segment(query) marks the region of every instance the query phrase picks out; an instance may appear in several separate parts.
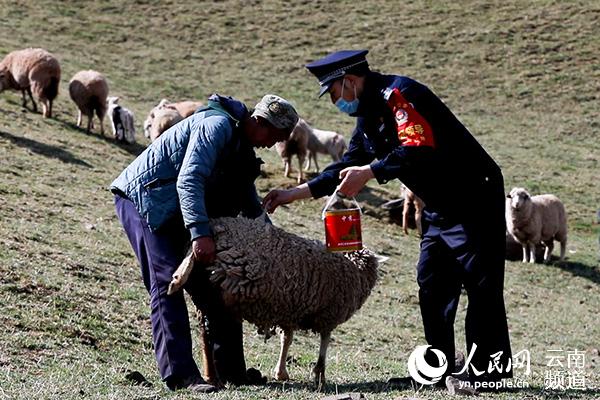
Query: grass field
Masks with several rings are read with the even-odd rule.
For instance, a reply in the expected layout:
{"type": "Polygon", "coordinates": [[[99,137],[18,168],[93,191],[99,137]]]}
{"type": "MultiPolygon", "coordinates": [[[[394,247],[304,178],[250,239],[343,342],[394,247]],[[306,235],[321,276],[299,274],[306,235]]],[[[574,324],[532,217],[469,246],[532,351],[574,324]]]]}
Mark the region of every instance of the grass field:
{"type": "MultiPolygon", "coordinates": [[[[513,351],[530,350],[532,376],[517,372],[531,387],[489,396],[500,399],[600,399],[600,271],[596,211],[600,206],[600,121],[598,114],[600,86],[600,4],[596,1],[379,1],[224,1],[187,4],[171,1],[0,1],[0,55],[28,46],[43,47],[57,55],[64,71],[53,120],[21,108],[19,92],[2,92],[0,101],[0,399],[192,399],[191,393],[170,393],[159,380],[151,345],[148,301],[133,254],[113,210],[108,184],[148,143],[140,134],[136,146],[120,146],[96,134],[88,135],[74,126],[76,109],[68,97],[67,82],[77,70],[94,68],[107,75],[112,94],[122,96],[122,104],[136,113],[138,135],[148,110],[161,99],[203,99],[213,92],[232,95],[252,105],[269,91],[292,100],[301,114],[315,126],[350,135],[354,119],[342,116],[327,100],[315,98],[319,87],[302,65],[335,49],[370,48],[369,60],[374,70],[411,76],[434,89],[502,166],[507,191],[518,184],[535,193],[556,193],[565,203],[569,216],[568,260],[546,266],[507,262],[505,293],[513,351]],[[545,373],[561,369],[548,367],[550,350],[585,351],[586,390],[545,390],[545,373]],[[153,383],[151,387],[133,386],[124,375],[135,369],[153,383]]],[[[445,392],[427,389],[399,391],[385,383],[390,377],[407,375],[406,363],[411,350],[424,342],[415,278],[418,242],[414,233],[405,237],[398,226],[389,224],[379,205],[400,195],[398,182],[383,186],[371,185],[359,198],[366,211],[363,223],[365,245],[391,258],[382,267],[382,278],[361,311],[334,332],[328,360],[326,393],[364,392],[368,399],[392,399],[412,396],[427,399],[446,398],[445,392]]],[[[290,382],[229,389],[209,397],[217,399],[317,399],[325,395],[312,391],[310,371],[318,353],[318,338],[310,334],[297,334],[291,349],[290,382]]],[[[272,218],[277,225],[307,237],[322,239],[321,201],[303,201],[278,210],[272,218]]],[[[277,361],[278,340],[264,341],[247,325],[245,340],[247,363],[267,374],[277,361]]],[[[272,151],[261,151],[267,176],[256,181],[262,195],[274,187],[291,186],[295,181],[283,178],[280,162],[272,151]]],[[[457,348],[464,348],[464,298],[456,323],[457,348]]]]}

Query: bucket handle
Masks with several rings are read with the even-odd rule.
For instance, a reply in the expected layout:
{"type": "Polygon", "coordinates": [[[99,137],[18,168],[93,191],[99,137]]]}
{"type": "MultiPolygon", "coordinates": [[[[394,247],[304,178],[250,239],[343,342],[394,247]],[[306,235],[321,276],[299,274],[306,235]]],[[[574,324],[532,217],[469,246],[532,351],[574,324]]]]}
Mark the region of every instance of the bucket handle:
{"type": "MultiPolygon", "coordinates": [[[[339,186],[338,186],[330,197],[326,204],[325,205],[322,212],[322,220],[325,220],[326,212],[329,207],[333,204],[335,198],[339,191],[339,186]]],[[[356,197],[352,197],[352,200],[361,215],[362,215],[362,210],[359,204],[355,198],[356,197]]]]}

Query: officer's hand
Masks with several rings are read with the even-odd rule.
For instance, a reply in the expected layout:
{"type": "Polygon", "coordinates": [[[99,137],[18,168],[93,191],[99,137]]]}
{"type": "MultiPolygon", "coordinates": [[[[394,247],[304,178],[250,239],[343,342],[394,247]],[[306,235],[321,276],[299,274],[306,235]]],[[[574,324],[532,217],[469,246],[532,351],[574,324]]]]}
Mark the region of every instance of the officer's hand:
{"type": "Polygon", "coordinates": [[[344,169],[340,172],[339,176],[342,181],[338,188],[340,192],[348,197],[353,197],[357,195],[371,178],[375,178],[369,164],[365,166],[357,167],[349,167],[344,169]]]}
{"type": "Polygon", "coordinates": [[[211,264],[215,259],[215,246],[213,238],[209,236],[205,236],[196,238],[192,243],[192,248],[195,260],[202,264],[211,264]]]}
{"type": "Polygon", "coordinates": [[[285,190],[277,189],[271,191],[267,194],[263,200],[262,205],[265,210],[269,213],[273,213],[279,205],[291,203],[294,199],[292,195],[292,190],[285,190]]]}

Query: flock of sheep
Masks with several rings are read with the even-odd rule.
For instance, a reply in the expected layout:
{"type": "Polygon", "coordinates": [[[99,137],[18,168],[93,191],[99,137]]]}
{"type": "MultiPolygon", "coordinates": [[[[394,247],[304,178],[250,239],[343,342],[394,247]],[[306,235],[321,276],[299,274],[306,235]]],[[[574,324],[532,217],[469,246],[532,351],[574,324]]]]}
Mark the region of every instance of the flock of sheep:
{"type": "MultiPolygon", "coordinates": [[[[294,330],[307,328],[321,334],[321,344],[317,365],[314,370],[316,383],[320,386],[324,383],[325,355],[331,332],[337,325],[346,321],[362,306],[375,284],[377,277],[377,259],[371,252],[357,252],[344,255],[328,253],[323,243],[304,239],[262,222],[239,219],[221,219],[212,221],[217,249],[217,260],[211,268],[211,282],[220,288],[224,302],[241,317],[255,324],[268,333],[276,326],[282,328],[282,348],[279,361],[274,373],[276,379],[288,379],[285,361],[294,330]]],[[[544,261],[549,261],[554,239],[561,243],[561,261],[564,257],[567,237],[567,221],[563,204],[553,195],[530,196],[525,189],[515,188],[508,194],[506,213],[508,232],[523,247],[523,262],[535,262],[535,246],[541,243],[546,247],[544,261]]],[[[10,53],[0,63],[0,92],[6,89],[22,90],[23,106],[27,104],[27,95],[37,111],[34,94],[43,105],[43,117],[52,117],[52,101],[57,97],[61,70],[56,58],[43,49],[25,49],[10,53]]],[[[77,125],[81,126],[83,114],[88,117],[87,132],[93,128],[92,120],[95,113],[100,121],[100,131],[103,135],[103,118],[108,113],[115,139],[131,143],[136,140],[132,112],[118,105],[118,97],[108,97],[109,89],[105,76],[95,71],[89,70],[76,73],[69,83],[69,93],[79,110],[77,125]]],[[[304,179],[303,170],[310,168],[312,158],[318,171],[316,153],[329,154],[334,161],[339,160],[346,149],[345,139],[338,133],[313,129],[301,118],[289,140],[277,144],[276,149],[285,164],[285,175],[289,176],[292,155],[298,156],[299,182],[304,179]]],[[[153,140],[170,127],[193,113],[203,103],[189,102],[171,103],[164,98],[150,113],[144,123],[144,135],[153,140]]],[[[175,274],[171,292],[182,286],[193,264],[188,257],[175,274]]],[[[410,202],[417,205],[417,224],[420,233],[419,217],[424,205],[415,195],[405,189],[405,215],[410,202]]]]}

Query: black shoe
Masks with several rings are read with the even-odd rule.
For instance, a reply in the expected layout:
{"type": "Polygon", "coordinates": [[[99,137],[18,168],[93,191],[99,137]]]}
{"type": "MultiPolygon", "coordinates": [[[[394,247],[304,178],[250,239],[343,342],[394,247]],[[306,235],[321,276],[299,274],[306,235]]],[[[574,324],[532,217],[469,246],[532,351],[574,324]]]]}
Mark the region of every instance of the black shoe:
{"type": "Polygon", "coordinates": [[[184,389],[199,393],[210,393],[218,391],[219,389],[218,387],[207,383],[199,376],[194,376],[190,377],[181,379],[175,378],[168,379],[166,383],[169,389],[174,391],[184,389]]]}

